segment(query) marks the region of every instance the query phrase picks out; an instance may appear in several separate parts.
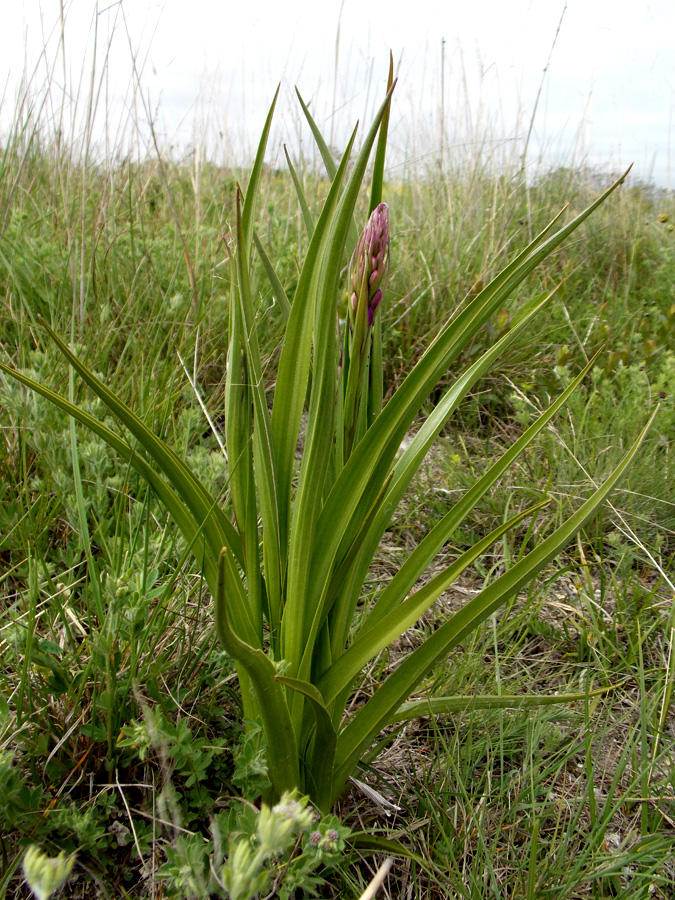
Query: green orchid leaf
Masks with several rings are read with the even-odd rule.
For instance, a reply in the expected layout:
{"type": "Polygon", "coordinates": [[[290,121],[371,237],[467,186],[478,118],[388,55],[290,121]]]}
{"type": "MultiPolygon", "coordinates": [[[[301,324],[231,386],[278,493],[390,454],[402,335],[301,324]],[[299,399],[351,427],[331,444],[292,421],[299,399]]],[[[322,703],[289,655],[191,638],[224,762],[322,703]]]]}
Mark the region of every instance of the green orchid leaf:
{"type": "MultiPolygon", "coordinates": [[[[369,213],[373,211],[382,201],[384,173],[386,156],[390,107],[388,107],[384,115],[381,123],[376,151],[374,159],[371,192],[369,213]]],[[[386,89],[389,94],[394,86],[394,69],[393,54],[390,50],[389,69],[386,89]]]]}
{"type": "Polygon", "coordinates": [[[490,709],[527,709],[553,705],[567,705],[594,697],[602,696],[615,688],[614,685],[587,691],[547,695],[488,695],[444,696],[432,697],[410,701],[401,705],[391,717],[388,724],[392,725],[422,717],[461,713],[466,711],[490,709]]]}
{"type": "Polygon", "coordinates": [[[415,689],[430,670],[490,615],[503,605],[525,585],[530,582],[567,543],[594,513],[616,484],[637,453],[657,412],[654,412],[633,446],[613,472],[591,497],[554,532],[533,550],[455,613],[402,662],[355,715],[346,724],[339,736],[336,763],[338,770],[333,784],[338,785],[346,779],[371,741],[391,718],[395,711],[415,689]]]}
{"type": "Polygon", "coordinates": [[[311,749],[311,758],[308,769],[311,782],[310,788],[319,808],[324,808],[329,804],[332,797],[332,779],[334,768],[334,759],[337,742],[337,733],[334,728],[323,698],[317,687],[312,683],[289,677],[278,675],[277,680],[282,684],[301,694],[309,700],[314,717],[315,727],[310,737],[311,749]]]}
{"type": "Polygon", "coordinates": [[[388,472],[403,439],[430,392],[446,369],[487,320],[524,278],[576,228],[623,182],[625,174],[571,222],[538,247],[556,219],[461,312],[439,334],[387,404],[345,465],[323,507],[316,531],[316,541],[323,549],[313,560],[311,580],[318,590],[328,580],[340,544],[349,529],[355,529],[360,518],[359,507],[370,506],[388,472]]]}
{"type": "Polygon", "coordinates": [[[280,89],[280,84],[276,91],[266,119],[257,150],[256,155],[247,186],[246,195],[241,214],[241,226],[246,257],[250,257],[252,238],[253,240],[255,209],[261,180],[264,169],[264,160],[275,109],[280,89]]]}
{"type": "Polygon", "coordinates": [[[383,618],[372,625],[365,626],[351,645],[319,679],[318,686],[328,703],[349,686],[358,672],[383,649],[392,643],[419,619],[454,582],[471,565],[497,541],[528,517],[537,512],[550,501],[545,500],[519,513],[477,542],[451,565],[446,567],[425,585],[399,604],[383,618]]]}
{"type": "Polygon", "coordinates": [[[305,599],[307,593],[311,558],[322,550],[316,543],[316,524],[321,514],[325,482],[332,454],[335,419],[335,397],[337,388],[335,318],[335,306],[338,275],[347,233],[373,144],[376,138],[381,120],[391,100],[390,92],[381,107],[357,157],[334,217],[328,226],[328,238],[318,273],[314,327],[313,377],[307,431],[294,506],[290,537],[287,600],[282,629],[282,652],[292,675],[303,678],[308,674],[298,670],[305,650],[305,640],[311,624],[305,599]]]}
{"type": "Polygon", "coordinates": [[[250,285],[243,217],[240,206],[240,194],[237,198],[237,292],[241,311],[242,341],[246,357],[246,367],[253,404],[253,450],[254,478],[259,509],[262,521],[263,545],[263,555],[270,626],[274,634],[281,619],[282,599],[283,564],[281,546],[284,537],[281,532],[276,481],[276,459],[270,417],[268,409],[250,285]]]}
{"type": "Polygon", "coordinates": [[[301,182],[293,165],[289,154],[284,144],[284,151],[288,167],[300,206],[306,230],[309,238],[312,238],[314,231],[314,223],[301,182]]]}
{"type": "Polygon", "coordinates": [[[319,263],[323,256],[329,224],[333,219],[346,173],[355,136],[354,131],[333,182],[308,249],[294,296],[280,356],[271,421],[277,460],[276,470],[282,547],[286,545],[289,526],[292,486],[295,463],[295,454],[308,385],[311,361],[315,298],[319,263]]]}
{"type": "Polygon", "coordinates": [[[253,238],[255,246],[271,285],[274,299],[279,308],[284,320],[288,321],[290,314],[291,307],[290,302],[284,289],[269,258],[266,253],[258,236],[254,231],[253,238]]]}
{"type": "Polygon", "coordinates": [[[326,143],[317,125],[299,91],[296,86],[296,94],[302,110],[319,150],[327,172],[331,180],[335,179],[338,168],[326,143]]]}
{"type": "Polygon", "coordinates": [[[278,673],[273,663],[262,650],[251,646],[237,636],[230,626],[226,593],[226,572],[227,560],[231,555],[225,547],[219,556],[218,571],[218,584],[215,597],[216,628],[219,639],[223,647],[246,670],[254,689],[267,739],[267,760],[270,777],[276,791],[294,790],[299,780],[297,745],[283,689],[277,678],[278,673]]]}
{"type": "Polygon", "coordinates": [[[106,406],[134,436],[139,443],[164,473],[204,530],[204,534],[211,547],[228,546],[238,562],[242,562],[243,554],[238,534],[217,503],[195,476],[182,459],[159,438],[111,391],[78,359],[44,320],[43,325],[58,348],[70,364],[106,406]]]}
{"type": "MultiPolygon", "coordinates": [[[[525,450],[554,416],[565,404],[595,364],[600,350],[561,394],[539,417],[463,496],[423,539],[403,564],[385,590],[381,594],[368,617],[367,628],[375,627],[380,620],[401,601],[442,547],[480,500],[512,464],[525,450]]],[[[407,486],[410,467],[404,458],[409,454],[414,457],[417,453],[416,443],[426,444],[424,433],[426,422],[404,453],[395,469],[394,482],[399,468],[404,474],[404,480],[407,486]]],[[[402,496],[397,485],[392,499],[402,496]]]]}
{"type": "MultiPolygon", "coordinates": [[[[296,94],[303,112],[318,148],[325,167],[330,179],[334,180],[338,169],[330,150],[317,124],[311,114],[296,86],[296,94]]],[[[356,224],[352,221],[350,225],[350,243],[356,243],[357,235],[356,224]]]]}
{"type": "MultiPolygon", "coordinates": [[[[431,446],[449,418],[480,377],[490,370],[496,360],[539,313],[553,294],[542,299],[531,301],[525,308],[519,322],[491,348],[478,359],[448,390],[396,463],[389,478],[389,486],[374,514],[369,516],[370,528],[359,540],[359,552],[348,571],[343,571],[343,562],[338,565],[331,580],[341,586],[340,598],[336,604],[331,617],[332,649],[334,659],[347,642],[353,614],[368,568],[393,513],[431,446]]],[[[402,598],[445,541],[437,542],[444,527],[455,528],[462,520],[448,521],[446,517],[425,540],[424,546],[416,553],[414,560],[391,587],[387,595],[378,604],[379,609],[389,608],[393,598],[406,579],[408,583],[400,594],[402,598]],[[417,574],[411,582],[407,575],[416,563],[417,574]]],[[[344,561],[345,553],[341,546],[337,552],[337,558],[344,561]]],[[[343,543],[354,540],[349,530],[343,539],[343,543]]],[[[360,509],[355,516],[355,521],[364,521],[360,509]]],[[[465,516],[482,494],[477,494],[473,505],[465,508],[465,516]]]]}

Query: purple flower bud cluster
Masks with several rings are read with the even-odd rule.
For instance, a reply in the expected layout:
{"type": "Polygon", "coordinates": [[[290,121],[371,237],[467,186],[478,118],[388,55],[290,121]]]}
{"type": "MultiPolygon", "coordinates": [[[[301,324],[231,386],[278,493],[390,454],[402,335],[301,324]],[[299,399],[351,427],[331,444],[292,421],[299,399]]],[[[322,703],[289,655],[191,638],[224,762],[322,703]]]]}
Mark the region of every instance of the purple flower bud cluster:
{"type": "Polygon", "coordinates": [[[317,830],[311,832],[308,839],[310,846],[321,852],[328,853],[335,853],[339,848],[340,835],[336,829],[330,829],[324,832],[317,830]]]}
{"type": "Polygon", "coordinates": [[[372,326],[375,312],[382,298],[382,292],[389,274],[389,252],[390,246],[389,223],[389,212],[387,203],[380,203],[372,213],[360,237],[351,259],[349,271],[350,297],[352,313],[356,314],[362,285],[366,284],[368,325],[372,326]]]}

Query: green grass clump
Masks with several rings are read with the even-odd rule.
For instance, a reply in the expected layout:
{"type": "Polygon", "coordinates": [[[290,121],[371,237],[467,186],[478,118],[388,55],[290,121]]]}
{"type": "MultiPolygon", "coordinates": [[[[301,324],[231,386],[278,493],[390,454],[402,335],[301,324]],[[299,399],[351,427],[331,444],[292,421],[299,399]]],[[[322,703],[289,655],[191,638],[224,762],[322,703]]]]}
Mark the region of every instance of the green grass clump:
{"type": "MultiPolygon", "coordinates": [[[[524,303],[561,285],[547,315],[509,349],[499,373],[485,379],[446,426],[443,439],[396,514],[369,578],[373,587],[390,575],[443,511],[598,351],[602,353],[591,380],[471,517],[438,561],[439,567],[526,505],[531,492],[547,489],[555,499],[534,530],[509,534],[471,573],[371,668],[373,683],[463,602],[516,562],[519,548],[544,539],[618,462],[657,401],[662,405],[653,428],[612,506],[587,525],[576,546],[430,680],[432,695],[553,693],[610,683],[616,690],[571,709],[465,711],[430,724],[409,724],[363,776],[383,799],[353,793],[337,807],[343,823],[407,841],[415,855],[397,864],[386,889],[392,897],[670,897],[673,891],[672,690],[675,390],[675,244],[673,199],[638,184],[623,190],[583,225],[578,240],[556,251],[476,337],[456,368],[495,344],[524,303]]],[[[210,859],[224,860],[227,837],[256,835],[257,813],[245,805],[265,787],[264,747],[242,729],[233,662],[213,645],[210,601],[185,543],[134,469],[41,398],[0,374],[2,446],[0,457],[0,896],[20,897],[20,859],[27,844],[78,853],[72,896],[91,895],[92,883],[106,896],[185,896],[201,896],[210,859]]],[[[216,495],[225,490],[220,442],[228,324],[234,187],[241,174],[197,159],[188,165],[163,158],[90,162],[26,133],[6,145],[0,187],[0,352],[5,362],[66,395],[114,431],[113,417],[72,379],[39,324],[42,316],[155,433],[166,439],[216,495]]],[[[521,250],[566,201],[578,213],[597,190],[591,172],[558,169],[529,184],[516,172],[493,171],[477,166],[384,185],[392,228],[392,274],[383,313],[385,391],[391,393],[452,313],[521,250]]],[[[284,287],[293,289],[307,248],[291,177],[270,168],[264,171],[258,233],[284,287]]],[[[262,266],[256,257],[251,277],[266,375],[273,378],[283,324],[262,266]]],[[[359,896],[372,876],[367,862],[344,856],[342,868],[325,852],[326,895],[359,896]]],[[[280,889],[314,885],[308,847],[288,850],[268,878],[280,889]]],[[[329,182],[307,168],[302,175],[312,211],[325,199],[329,182]]]]}

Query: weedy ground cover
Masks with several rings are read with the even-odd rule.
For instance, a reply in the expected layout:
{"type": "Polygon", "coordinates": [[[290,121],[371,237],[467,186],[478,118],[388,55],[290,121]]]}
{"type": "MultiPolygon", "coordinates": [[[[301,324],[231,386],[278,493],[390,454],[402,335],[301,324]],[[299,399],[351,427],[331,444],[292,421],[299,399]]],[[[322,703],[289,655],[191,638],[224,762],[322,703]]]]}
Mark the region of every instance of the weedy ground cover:
{"type": "Polygon", "coordinates": [[[395,839],[410,850],[388,890],[418,896],[669,896],[672,886],[671,690],[673,334],[675,320],[669,200],[624,187],[585,219],[594,188],[580,172],[555,172],[534,185],[502,173],[445,173],[416,183],[382,184],[388,100],[350,168],[348,152],[339,167],[324,152],[329,178],[296,167],[290,176],[264,167],[264,141],[251,174],[173,165],[167,160],[94,165],[56,154],[21,132],[8,142],[3,160],[2,311],[3,503],[2,890],[17,896],[22,846],[78,851],[76,890],[106,894],[202,896],[219,889],[244,897],[247,883],[283,895],[312,887],[322,864],[334,891],[359,895],[371,875],[344,854],[346,821],[362,848],[395,839]],[[326,816],[313,828],[293,806],[284,838],[274,845],[250,802],[262,795],[273,806],[292,787],[310,795],[326,816]],[[610,508],[600,506],[658,399],[662,407],[610,508]],[[573,693],[577,705],[517,710],[534,694],[573,693]],[[565,200],[572,202],[562,233],[541,253],[542,235],[565,200]],[[376,791],[365,801],[342,791],[351,774],[376,791]],[[369,147],[378,141],[373,188],[363,191],[369,147]],[[578,539],[557,563],[554,552],[576,532],[578,539]],[[563,395],[567,417],[546,412],[563,395]],[[377,219],[358,243],[372,208],[377,219]]]}

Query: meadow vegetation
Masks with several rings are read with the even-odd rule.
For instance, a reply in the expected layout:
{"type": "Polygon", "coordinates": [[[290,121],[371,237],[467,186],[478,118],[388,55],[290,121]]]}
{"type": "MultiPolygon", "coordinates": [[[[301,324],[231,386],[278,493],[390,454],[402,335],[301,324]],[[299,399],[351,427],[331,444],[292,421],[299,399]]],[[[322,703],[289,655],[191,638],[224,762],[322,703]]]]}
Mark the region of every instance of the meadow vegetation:
{"type": "MultiPolygon", "coordinates": [[[[364,597],[390,578],[430,528],[598,353],[597,364],[560,413],[482,500],[434,561],[432,574],[545,494],[552,500],[533,523],[508,532],[407,632],[371,664],[361,689],[366,693],[463,604],[555,530],[619,464],[658,403],[657,417],[621,484],[565,550],[529,587],[476,631],[424,682],[429,696],[587,693],[584,701],[535,709],[468,709],[404,723],[329,812],[313,824],[301,803],[279,846],[268,844],[255,803],[268,786],[265,747],[254,724],[245,731],[234,663],[215,641],[212,599],[189,547],[142,476],[101,439],[4,372],[0,382],[0,898],[28,897],[19,868],[25,846],[38,843],[49,854],[78,852],[67,897],[208,897],[208,877],[237,845],[256,850],[262,896],[361,896],[379,864],[385,838],[401,842],[411,853],[395,861],[381,896],[432,898],[669,898],[675,890],[675,804],[673,688],[675,508],[675,201],[632,176],[539,266],[478,332],[425,404],[430,413],[455,377],[505,334],[527,303],[557,288],[557,294],[451,416],[396,512],[369,571],[364,597]],[[373,836],[373,853],[349,843],[350,831],[373,836]]],[[[250,174],[199,157],[175,160],[170,154],[90,160],[17,120],[0,158],[0,361],[63,395],[109,428],[118,428],[105,404],[77,380],[43,327],[46,322],[152,430],[170,444],[216,497],[228,492],[222,441],[238,182],[245,187],[250,174]]],[[[413,178],[385,177],[382,198],[390,205],[391,273],[381,309],[385,403],[442,328],[569,203],[569,221],[600,193],[598,176],[578,166],[527,176],[518,165],[494,170],[479,154],[473,161],[435,166],[413,178]]],[[[255,230],[288,296],[292,296],[308,246],[302,211],[288,170],[264,166],[255,230]]],[[[251,282],[266,391],[274,389],[285,321],[259,254],[252,254],[251,282]]],[[[324,172],[296,159],[310,211],[320,209],[331,184],[324,172]]],[[[361,227],[370,213],[365,190],[354,217],[361,227]]],[[[346,270],[340,296],[347,309],[346,270]]],[[[232,897],[246,890],[228,882],[232,897]]]]}

